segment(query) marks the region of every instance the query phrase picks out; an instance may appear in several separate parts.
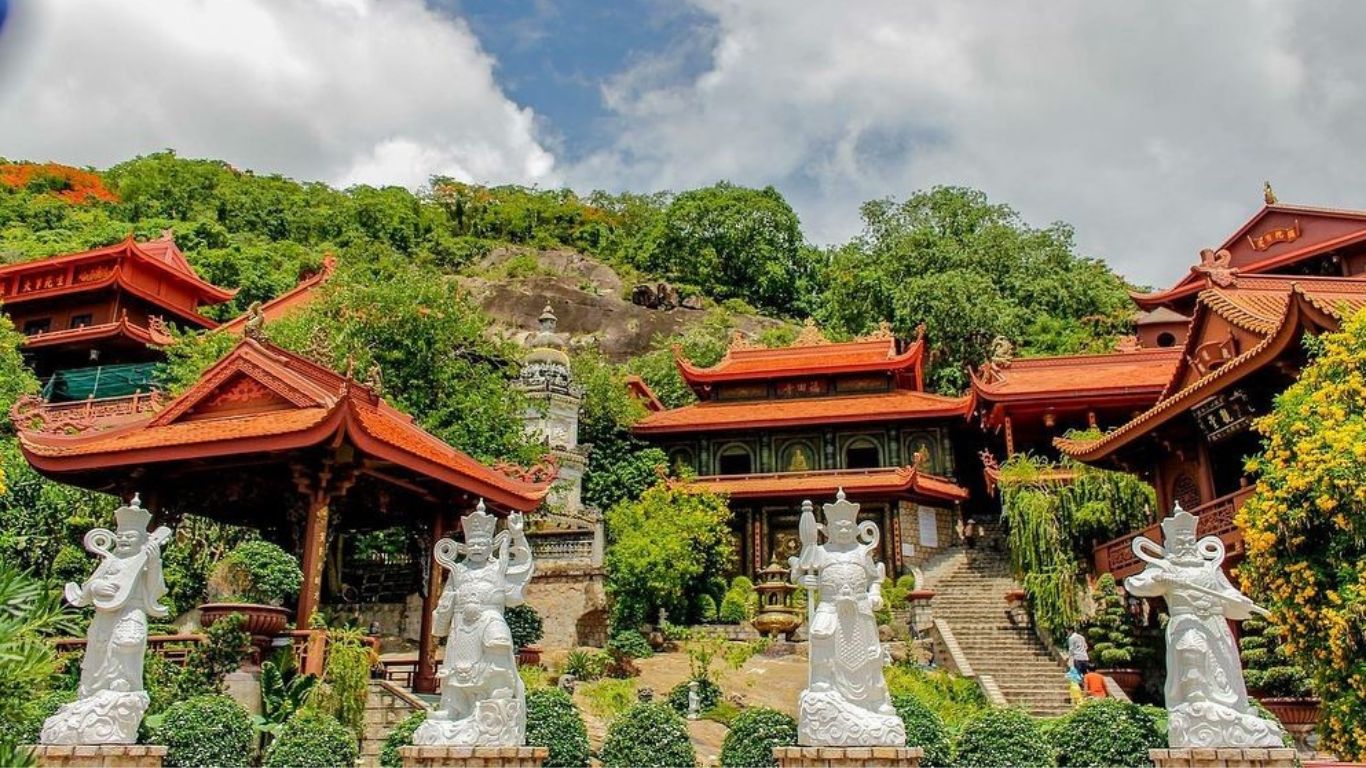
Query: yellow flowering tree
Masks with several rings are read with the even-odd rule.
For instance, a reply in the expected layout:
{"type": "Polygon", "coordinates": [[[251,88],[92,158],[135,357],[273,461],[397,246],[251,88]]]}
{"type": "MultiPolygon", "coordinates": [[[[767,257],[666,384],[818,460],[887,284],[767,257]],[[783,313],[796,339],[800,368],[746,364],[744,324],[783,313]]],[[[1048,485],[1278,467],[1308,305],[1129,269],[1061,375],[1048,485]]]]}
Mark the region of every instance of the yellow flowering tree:
{"type": "Polygon", "coordinates": [[[1277,398],[1273,412],[1256,422],[1264,444],[1263,453],[1249,461],[1249,469],[1258,476],[1257,489],[1240,511],[1237,524],[1244,530],[1247,552],[1239,571],[1245,588],[1272,611],[1272,621],[1283,630],[1285,651],[1308,672],[1323,703],[1320,731],[1324,746],[1349,760],[1366,760],[1366,574],[1366,312],[1350,320],[1341,331],[1307,340],[1312,359],[1298,381],[1277,398]]]}

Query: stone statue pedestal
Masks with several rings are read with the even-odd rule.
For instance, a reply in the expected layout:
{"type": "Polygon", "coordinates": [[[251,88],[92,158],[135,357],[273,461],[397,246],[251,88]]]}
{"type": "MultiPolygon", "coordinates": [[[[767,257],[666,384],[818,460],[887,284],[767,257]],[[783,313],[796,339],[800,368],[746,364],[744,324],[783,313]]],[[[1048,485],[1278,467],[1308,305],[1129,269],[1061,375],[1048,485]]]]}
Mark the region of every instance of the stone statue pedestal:
{"type": "Polygon", "coordinates": [[[1149,755],[1156,768],[1231,768],[1235,766],[1251,768],[1290,768],[1296,764],[1296,751],[1291,748],[1173,748],[1149,750],[1149,755]]]}
{"type": "Polygon", "coordinates": [[[104,745],[37,745],[29,747],[39,768],[161,768],[168,749],[164,746],[128,744],[108,744],[104,745]]]}
{"type": "Polygon", "coordinates": [[[773,748],[773,755],[780,768],[884,768],[918,768],[923,755],[921,747],[898,747],[888,746],[866,747],[831,747],[791,746],[773,748]]]}
{"type": "Polygon", "coordinates": [[[399,749],[403,768],[438,768],[442,766],[477,768],[539,768],[548,757],[548,748],[539,746],[489,747],[431,746],[408,746],[399,749]]]}

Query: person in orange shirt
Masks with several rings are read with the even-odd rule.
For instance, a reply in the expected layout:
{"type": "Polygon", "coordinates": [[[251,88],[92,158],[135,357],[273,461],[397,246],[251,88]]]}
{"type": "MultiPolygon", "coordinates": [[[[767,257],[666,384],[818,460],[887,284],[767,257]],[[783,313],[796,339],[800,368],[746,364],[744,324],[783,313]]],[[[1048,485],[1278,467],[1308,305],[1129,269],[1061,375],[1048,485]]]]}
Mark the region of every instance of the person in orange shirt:
{"type": "Polygon", "coordinates": [[[1089,670],[1083,677],[1083,687],[1087,695],[1093,698],[1106,698],[1108,695],[1106,688],[1104,677],[1094,670],[1089,670]]]}

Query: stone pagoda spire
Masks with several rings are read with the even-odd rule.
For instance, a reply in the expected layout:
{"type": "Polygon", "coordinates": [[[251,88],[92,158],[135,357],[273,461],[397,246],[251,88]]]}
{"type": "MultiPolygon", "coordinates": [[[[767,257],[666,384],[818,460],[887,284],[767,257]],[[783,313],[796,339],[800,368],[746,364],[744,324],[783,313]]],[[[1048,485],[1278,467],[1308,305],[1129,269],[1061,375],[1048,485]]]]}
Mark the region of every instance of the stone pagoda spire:
{"type": "MultiPolygon", "coordinates": [[[[578,444],[578,425],[582,391],[573,381],[567,352],[568,334],[556,332],[557,319],[550,304],[546,306],[538,319],[538,330],[527,336],[526,345],[529,349],[523,360],[519,383],[530,402],[524,418],[525,430],[545,442],[558,460],[557,480],[548,498],[549,518],[546,522],[559,528],[601,529],[600,514],[584,509],[581,494],[582,478],[587,461],[587,447],[578,444]]],[[[601,542],[594,540],[594,565],[601,562],[601,542]]]]}

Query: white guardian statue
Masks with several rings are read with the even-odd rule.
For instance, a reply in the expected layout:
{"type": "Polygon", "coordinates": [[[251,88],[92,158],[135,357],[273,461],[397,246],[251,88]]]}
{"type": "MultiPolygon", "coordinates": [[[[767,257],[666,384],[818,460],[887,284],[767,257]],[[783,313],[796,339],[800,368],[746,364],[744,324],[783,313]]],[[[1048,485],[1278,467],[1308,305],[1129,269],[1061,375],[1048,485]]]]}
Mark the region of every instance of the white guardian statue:
{"type": "Polygon", "coordinates": [[[158,602],[167,592],[161,569],[160,548],[172,533],[164,526],[149,534],[150,513],[141,507],[136,494],[131,503],[116,510],[116,531],[95,528],[84,536],[84,547],[103,559],[85,584],[67,583],[64,596],[74,607],[94,606],[95,614],[89,626],[77,700],[63,706],[44,722],[39,743],[53,745],[135,744],[139,725],[150,701],[143,684],[143,664],[148,635],[148,617],[163,618],[169,610],[158,602]]]}
{"type": "Polygon", "coordinates": [[[882,605],[881,587],[886,567],[872,558],[881,538],[874,522],[857,522],[859,505],[847,501],[841,489],[834,504],[823,504],[825,523],[818,525],[811,502],[804,502],[800,525],[801,555],[790,559],[793,582],[808,589],[809,681],[799,700],[798,743],[804,746],[862,747],[906,745],[905,727],[891,704],[883,676],[884,658],[874,614],[882,605]]]}
{"type": "Polygon", "coordinates": [[[1172,515],[1161,523],[1165,543],[1161,546],[1141,535],[1133,541],[1133,552],[1148,564],[1142,572],[1124,579],[1125,590],[1136,596],[1165,598],[1171,616],[1166,628],[1166,705],[1169,712],[1169,745],[1173,748],[1273,748],[1283,746],[1283,732],[1277,723],[1259,718],[1250,708],[1236,644],[1226,620],[1243,620],[1265,612],[1231,584],[1221,568],[1226,549],[1216,535],[1197,540],[1197,517],[1176,506],[1172,515]]]}
{"type": "Polygon", "coordinates": [[[505,607],[520,605],[534,568],[521,513],[509,514],[506,531],[496,533],[497,517],[486,513],[482,499],[474,512],[461,519],[464,543],[442,538],[435,547],[435,559],[450,574],[433,616],[434,634],[448,637],[444,660],[437,674],[441,693],[440,705],[413,734],[414,746],[522,746],[525,742],[526,715],[524,686],[518,674],[512,636],[503,614],[505,607]]]}

